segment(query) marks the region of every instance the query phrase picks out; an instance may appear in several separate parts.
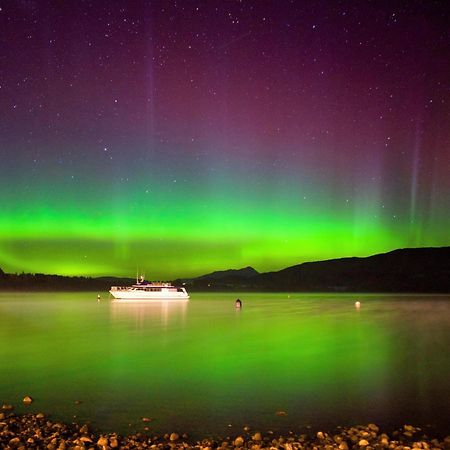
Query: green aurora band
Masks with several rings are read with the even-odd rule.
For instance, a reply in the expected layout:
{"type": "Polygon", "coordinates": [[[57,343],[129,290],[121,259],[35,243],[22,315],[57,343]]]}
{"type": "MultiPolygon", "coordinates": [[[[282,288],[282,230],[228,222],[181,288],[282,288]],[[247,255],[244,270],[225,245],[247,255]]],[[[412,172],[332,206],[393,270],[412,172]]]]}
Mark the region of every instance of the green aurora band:
{"type": "Polygon", "coordinates": [[[76,170],[73,177],[65,170],[58,174],[56,167],[49,162],[42,169],[42,173],[27,177],[15,185],[3,183],[4,202],[3,213],[0,217],[0,267],[7,272],[31,272],[94,276],[105,275],[132,276],[137,269],[152,278],[164,279],[200,275],[209,271],[251,265],[260,271],[274,270],[307,261],[350,256],[364,256],[401,247],[438,246],[446,243],[448,223],[444,208],[434,208],[426,221],[417,213],[412,219],[408,203],[394,214],[379,185],[365,186],[350,199],[346,193],[355,187],[345,183],[336,190],[328,181],[331,171],[321,179],[312,180],[305,174],[276,173],[269,180],[266,174],[249,170],[246,178],[244,166],[234,173],[231,169],[220,169],[213,177],[192,175],[198,171],[171,173],[160,171],[148,176],[134,163],[118,178],[113,167],[104,174],[97,175],[94,170],[76,170]]]}

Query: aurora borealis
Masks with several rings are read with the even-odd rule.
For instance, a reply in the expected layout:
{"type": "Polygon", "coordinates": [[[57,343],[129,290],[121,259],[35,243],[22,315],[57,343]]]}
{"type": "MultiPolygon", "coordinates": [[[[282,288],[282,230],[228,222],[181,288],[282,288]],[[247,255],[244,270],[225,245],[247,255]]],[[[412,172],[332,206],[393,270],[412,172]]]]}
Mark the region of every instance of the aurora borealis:
{"type": "Polygon", "coordinates": [[[152,278],[174,278],[251,265],[259,271],[276,270],[301,262],[348,256],[365,256],[398,248],[450,245],[450,62],[449,7],[445,1],[356,2],[322,1],[73,1],[57,3],[44,0],[0,2],[0,268],[9,272],[39,272],[78,275],[133,275],[138,267],[152,278]]]}

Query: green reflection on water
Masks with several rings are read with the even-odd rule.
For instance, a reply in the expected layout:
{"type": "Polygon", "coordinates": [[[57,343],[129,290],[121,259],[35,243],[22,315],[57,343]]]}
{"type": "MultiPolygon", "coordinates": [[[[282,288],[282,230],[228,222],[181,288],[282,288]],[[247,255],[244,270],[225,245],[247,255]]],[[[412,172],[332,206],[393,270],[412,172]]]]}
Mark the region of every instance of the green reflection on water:
{"type": "Polygon", "coordinates": [[[447,377],[450,367],[447,351],[449,343],[449,297],[362,296],[328,295],[238,294],[245,304],[240,312],[234,309],[235,294],[194,294],[189,303],[116,304],[107,300],[96,302],[96,293],[53,294],[0,294],[0,400],[18,405],[26,393],[36,398],[30,410],[44,410],[61,419],[71,420],[74,414],[82,421],[93,421],[100,429],[125,431],[143,429],[142,417],[152,417],[151,429],[158,432],[176,429],[193,433],[221,434],[239,432],[244,424],[263,429],[289,429],[307,425],[330,426],[371,421],[389,424],[411,421],[446,427],[441,416],[449,407],[450,389],[447,377]],[[362,303],[362,310],[356,310],[353,303],[357,297],[362,303]],[[280,410],[288,412],[284,418],[274,415],[280,410]]]}

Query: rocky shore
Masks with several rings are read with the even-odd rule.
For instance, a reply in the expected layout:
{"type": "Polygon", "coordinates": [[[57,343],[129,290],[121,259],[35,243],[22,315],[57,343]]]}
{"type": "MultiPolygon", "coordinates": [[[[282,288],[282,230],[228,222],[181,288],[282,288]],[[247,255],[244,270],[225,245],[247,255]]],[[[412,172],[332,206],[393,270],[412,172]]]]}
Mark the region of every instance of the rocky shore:
{"type": "Polygon", "coordinates": [[[309,449],[313,450],[326,449],[349,450],[353,449],[364,450],[380,449],[393,450],[450,450],[450,436],[443,439],[432,438],[424,434],[421,429],[408,425],[388,435],[381,430],[374,424],[337,429],[334,433],[322,431],[308,435],[291,432],[284,436],[278,436],[270,431],[264,434],[245,426],[241,434],[221,439],[206,439],[194,442],[185,434],[181,435],[175,432],[161,436],[152,436],[151,434],[139,433],[127,436],[120,436],[116,433],[100,434],[91,430],[87,425],[67,424],[50,420],[42,413],[16,415],[10,405],[4,405],[0,414],[0,449],[82,450],[87,449],[97,450],[120,449],[158,449],[169,450],[188,449],[211,450],[216,449],[287,450],[309,449]]]}

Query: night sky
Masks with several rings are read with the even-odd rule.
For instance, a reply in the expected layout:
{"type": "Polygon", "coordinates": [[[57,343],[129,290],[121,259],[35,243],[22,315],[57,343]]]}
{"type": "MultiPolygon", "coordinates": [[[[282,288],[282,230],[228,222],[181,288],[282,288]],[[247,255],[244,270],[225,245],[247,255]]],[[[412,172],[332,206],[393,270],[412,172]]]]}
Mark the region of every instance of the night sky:
{"type": "Polygon", "coordinates": [[[277,270],[296,263],[346,256],[365,256],[398,248],[450,245],[450,7],[447,1],[186,1],[54,1],[10,0],[0,2],[0,267],[7,272],[36,272],[81,275],[135,275],[137,266],[150,280],[199,275],[215,270],[251,265],[260,271],[277,270]]]}

